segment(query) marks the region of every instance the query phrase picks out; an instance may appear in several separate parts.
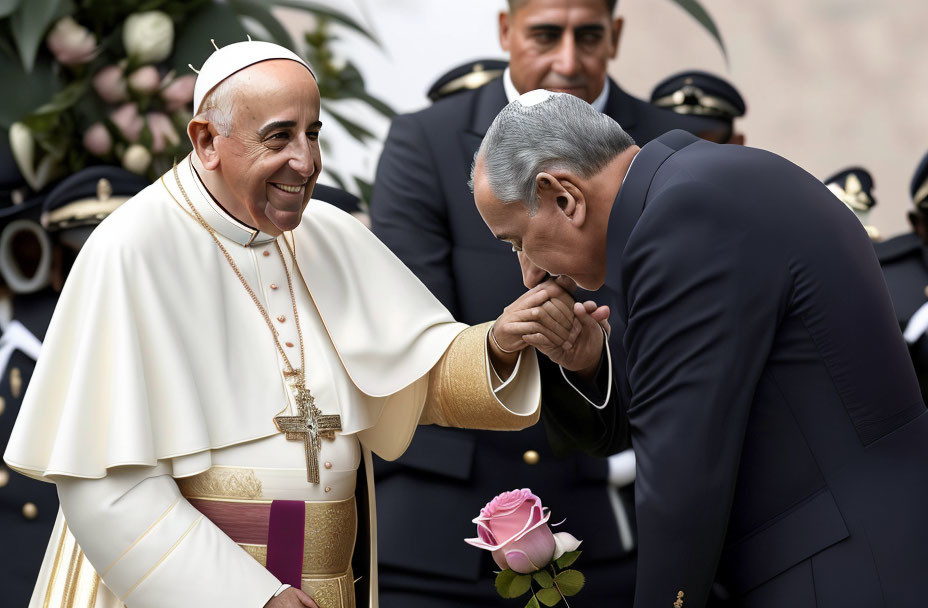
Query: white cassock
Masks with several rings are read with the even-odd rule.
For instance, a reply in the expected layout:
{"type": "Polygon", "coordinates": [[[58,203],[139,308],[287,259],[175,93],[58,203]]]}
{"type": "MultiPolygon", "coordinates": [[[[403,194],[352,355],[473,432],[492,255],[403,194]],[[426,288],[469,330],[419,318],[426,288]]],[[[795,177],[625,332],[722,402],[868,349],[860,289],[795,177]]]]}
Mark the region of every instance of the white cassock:
{"type": "Polygon", "coordinates": [[[58,306],[4,458],[15,471],[58,484],[62,507],[30,605],[59,607],[262,606],[282,587],[270,564],[283,564],[292,572],[296,550],[296,581],[325,608],[353,608],[356,577],[366,582],[357,606],[377,607],[376,546],[362,542],[366,563],[350,567],[359,528],[376,540],[370,453],[393,460],[404,452],[418,423],[515,430],[537,422],[541,388],[534,351],[528,348],[505,384],[490,367],[486,344],[487,325],[470,327],[457,323],[423,286],[360,222],[324,203],[312,200],[290,242],[254,231],[223,212],[185,159],[176,172],[192,203],[216,233],[271,318],[290,361],[299,366],[300,348],[286,272],[290,271],[305,349],[307,385],[323,415],[339,414],[342,431],[320,446],[320,484],[308,483],[303,441],[290,441],[275,428],[273,417],[296,413],[280,356],[264,319],[210,235],[189,213],[172,171],[118,209],[93,233],[75,264],[58,306]],[[294,246],[299,272],[287,250],[294,246]],[[356,485],[362,462],[367,473],[356,485]]]}

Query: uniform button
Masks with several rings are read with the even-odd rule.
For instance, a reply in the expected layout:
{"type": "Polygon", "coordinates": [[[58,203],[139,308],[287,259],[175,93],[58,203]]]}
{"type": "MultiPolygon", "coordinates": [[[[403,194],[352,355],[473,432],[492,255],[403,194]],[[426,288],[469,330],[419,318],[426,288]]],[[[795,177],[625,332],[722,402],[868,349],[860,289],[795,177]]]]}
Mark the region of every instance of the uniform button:
{"type": "Polygon", "coordinates": [[[539,453],[534,450],[527,450],[523,455],[523,459],[526,464],[530,465],[534,465],[538,463],[540,458],[539,453]]]}
{"type": "Polygon", "coordinates": [[[268,250],[264,250],[266,251],[263,251],[262,255],[266,257],[270,256],[270,252],[268,250]]]}
{"type": "Polygon", "coordinates": [[[332,467],[332,463],[327,461],[327,462],[324,463],[324,467],[327,469],[331,469],[332,467]]]}
{"type": "Polygon", "coordinates": [[[925,296],[928,297],[928,287],[927,285],[924,289],[925,296]]]}
{"type": "Polygon", "coordinates": [[[9,480],[9,472],[7,469],[0,467],[0,488],[4,487],[8,484],[9,480]]]}
{"type": "Polygon", "coordinates": [[[331,488],[327,486],[324,489],[325,492],[327,493],[331,491],[331,488]]]}
{"type": "Polygon", "coordinates": [[[36,505],[32,502],[28,502],[23,505],[22,509],[22,513],[25,518],[29,520],[34,520],[38,514],[38,510],[36,505]]]}
{"type": "Polygon", "coordinates": [[[274,290],[278,289],[278,288],[277,284],[273,283],[270,284],[270,289],[274,290]]]}
{"type": "Polygon", "coordinates": [[[1,397],[0,398],[0,415],[2,415],[5,409],[5,398],[1,397]]]}
{"type": "Polygon", "coordinates": [[[277,317],[277,321],[281,323],[283,323],[286,321],[286,317],[284,315],[280,315],[277,317]]]}

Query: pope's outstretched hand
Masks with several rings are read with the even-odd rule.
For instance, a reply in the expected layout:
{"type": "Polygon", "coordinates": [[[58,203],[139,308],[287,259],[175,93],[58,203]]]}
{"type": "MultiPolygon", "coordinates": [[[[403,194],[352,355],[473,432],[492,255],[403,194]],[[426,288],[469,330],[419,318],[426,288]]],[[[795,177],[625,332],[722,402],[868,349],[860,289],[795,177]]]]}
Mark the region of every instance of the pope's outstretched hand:
{"type": "Polygon", "coordinates": [[[264,608],[319,608],[317,604],[305,593],[301,590],[290,587],[266,603],[264,608]]]}

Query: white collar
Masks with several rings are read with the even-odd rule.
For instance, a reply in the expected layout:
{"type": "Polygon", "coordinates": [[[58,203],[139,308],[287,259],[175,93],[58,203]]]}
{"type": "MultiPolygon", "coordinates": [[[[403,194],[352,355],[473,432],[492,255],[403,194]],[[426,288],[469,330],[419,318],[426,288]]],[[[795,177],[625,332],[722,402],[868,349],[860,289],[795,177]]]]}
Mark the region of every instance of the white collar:
{"type": "MultiPolygon", "coordinates": [[[[219,205],[210,193],[195,170],[189,156],[176,166],[178,175],[192,203],[212,229],[224,237],[245,247],[264,244],[274,241],[276,237],[255,229],[243,223],[231,215],[219,205]]],[[[167,181],[176,187],[176,182],[171,175],[167,181]]],[[[185,205],[184,200],[179,201],[185,205]]]]}
{"type": "MultiPolygon", "coordinates": [[[[507,100],[510,103],[517,98],[520,94],[515,87],[510,75],[510,68],[506,67],[502,78],[507,100]]],[[[609,89],[608,82],[605,81],[601,92],[591,104],[594,109],[600,112],[604,112],[608,99],[609,89]]]]}

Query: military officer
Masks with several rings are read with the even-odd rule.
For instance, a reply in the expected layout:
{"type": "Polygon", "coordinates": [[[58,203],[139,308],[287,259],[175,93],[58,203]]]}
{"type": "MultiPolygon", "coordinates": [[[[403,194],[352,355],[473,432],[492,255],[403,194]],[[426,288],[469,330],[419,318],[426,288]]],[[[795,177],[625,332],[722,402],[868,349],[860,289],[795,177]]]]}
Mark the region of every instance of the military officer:
{"type": "Polygon", "coordinates": [[[876,204],[876,200],[873,194],[874,182],[870,173],[865,169],[858,167],[852,167],[843,170],[824,180],[825,185],[849,208],[853,211],[867,231],[872,241],[877,242],[882,240],[879,230],[869,222],[869,213],[876,204]]]}
{"type": "Polygon", "coordinates": [[[928,401],[928,337],[925,332],[928,327],[928,250],[928,153],[919,164],[911,181],[910,192],[914,208],[907,214],[913,231],[876,244],[876,252],[881,264],[897,317],[904,334],[919,380],[923,397],[928,401]]]}
{"type": "Polygon", "coordinates": [[[734,122],[746,114],[746,104],[738,90],[729,82],[715,75],[701,71],[685,71],[671,76],[658,83],[653,90],[650,99],[652,104],[661,108],[671,110],[679,114],[704,117],[710,119],[708,128],[695,134],[704,139],[718,143],[726,143],[744,145],[745,137],[743,133],[737,132],[734,122]]]}

